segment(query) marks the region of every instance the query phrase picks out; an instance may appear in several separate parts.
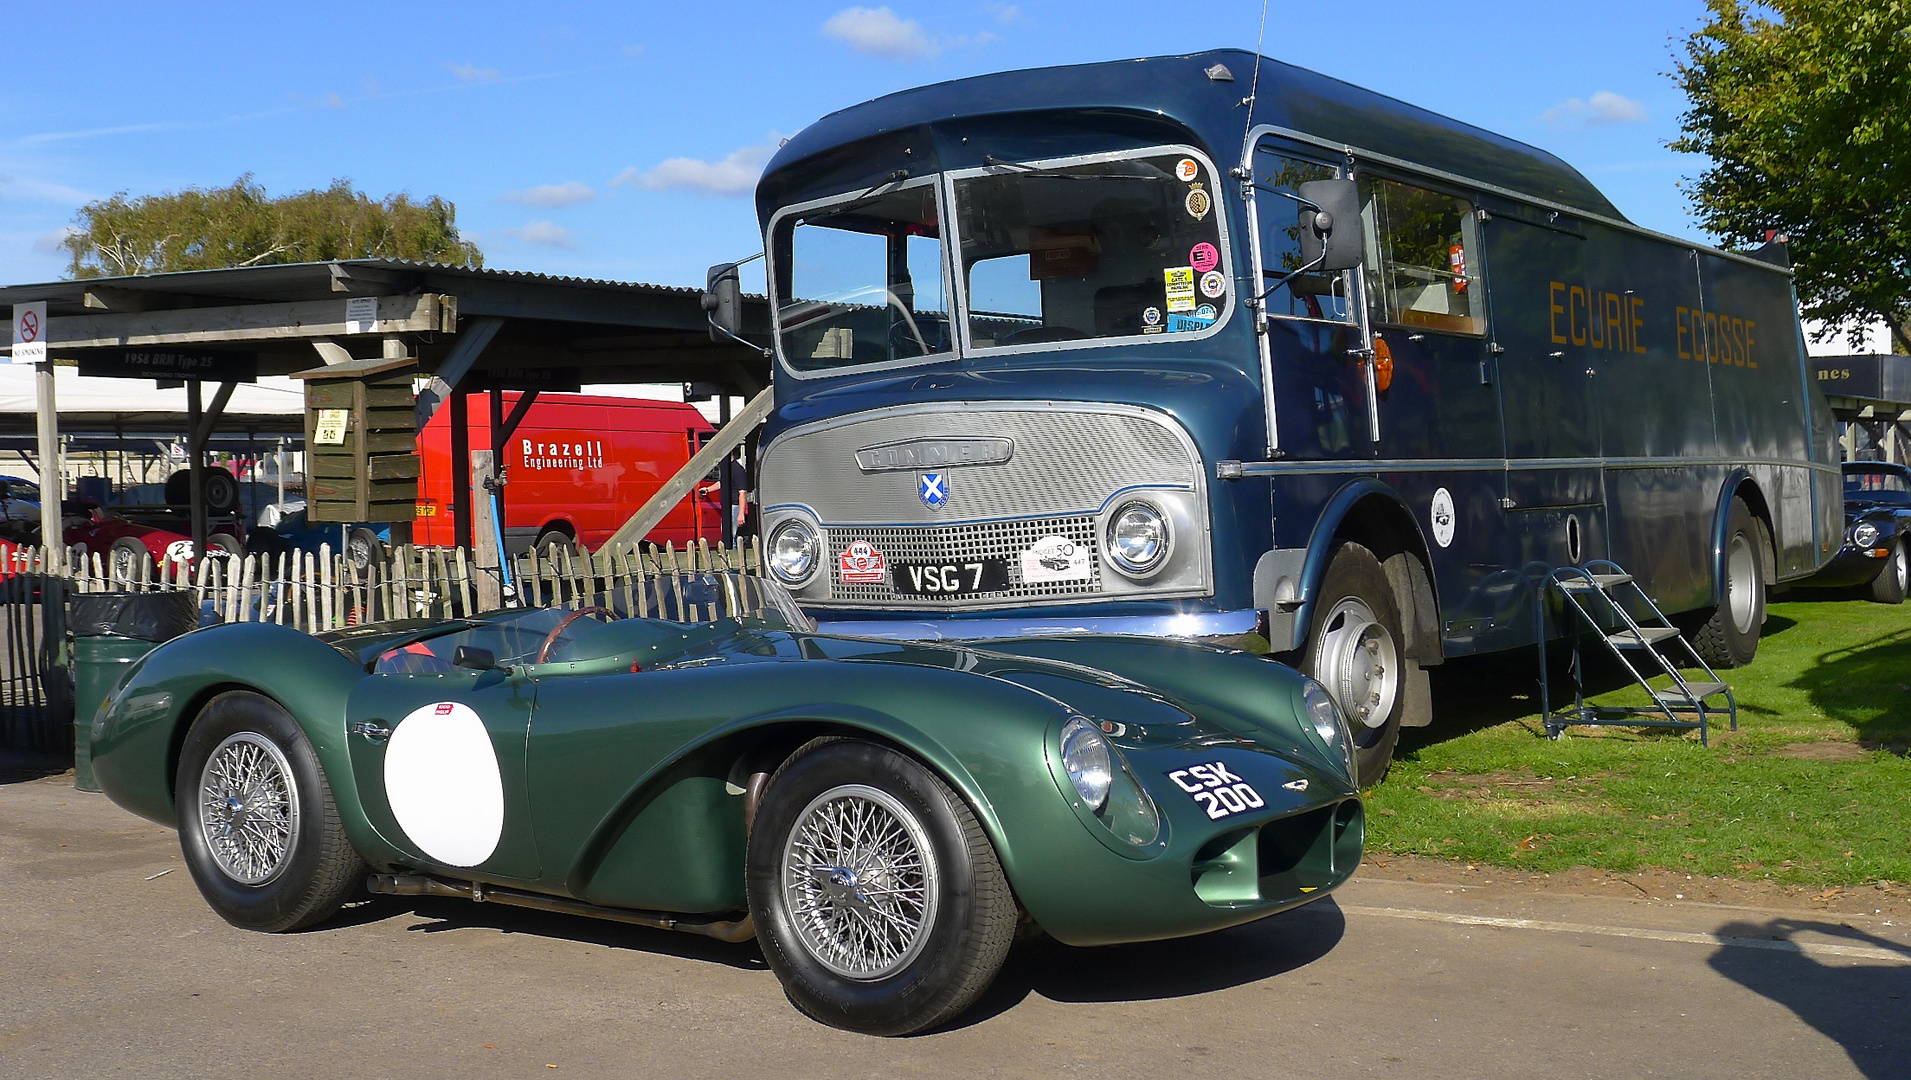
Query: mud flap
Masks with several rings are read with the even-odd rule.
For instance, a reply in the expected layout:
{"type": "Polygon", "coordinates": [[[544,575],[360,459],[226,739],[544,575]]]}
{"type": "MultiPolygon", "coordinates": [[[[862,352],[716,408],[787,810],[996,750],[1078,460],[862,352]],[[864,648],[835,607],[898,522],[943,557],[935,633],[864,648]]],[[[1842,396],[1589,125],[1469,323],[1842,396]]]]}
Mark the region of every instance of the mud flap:
{"type": "Polygon", "coordinates": [[[1434,718],[1429,675],[1416,660],[1406,660],[1402,678],[1403,708],[1400,723],[1402,727],[1428,727],[1434,718]]]}

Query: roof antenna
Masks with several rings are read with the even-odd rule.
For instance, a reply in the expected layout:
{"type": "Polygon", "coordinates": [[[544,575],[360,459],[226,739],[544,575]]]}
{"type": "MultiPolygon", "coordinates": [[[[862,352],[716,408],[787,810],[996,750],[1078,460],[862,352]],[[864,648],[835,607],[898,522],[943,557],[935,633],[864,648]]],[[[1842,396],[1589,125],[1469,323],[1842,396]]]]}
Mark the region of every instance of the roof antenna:
{"type": "Polygon", "coordinates": [[[1252,161],[1249,151],[1249,142],[1253,125],[1253,118],[1258,90],[1258,79],[1262,64],[1262,56],[1261,52],[1264,40],[1267,0],[1263,0],[1255,51],[1255,67],[1250,86],[1250,94],[1240,103],[1247,107],[1247,115],[1244,121],[1244,131],[1241,157],[1242,167],[1249,172],[1244,181],[1252,183],[1252,161]]]}

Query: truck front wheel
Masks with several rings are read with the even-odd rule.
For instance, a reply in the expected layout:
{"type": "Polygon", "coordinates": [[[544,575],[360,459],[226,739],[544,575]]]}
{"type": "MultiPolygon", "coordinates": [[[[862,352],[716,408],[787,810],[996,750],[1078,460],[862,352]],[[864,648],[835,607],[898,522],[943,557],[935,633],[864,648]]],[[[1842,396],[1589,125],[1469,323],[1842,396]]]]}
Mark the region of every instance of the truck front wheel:
{"type": "Polygon", "coordinates": [[[1330,692],[1348,719],[1357,748],[1358,784],[1364,788],[1381,782],[1390,766],[1405,707],[1407,667],[1403,652],[1404,637],[1397,602],[1380,561],[1363,545],[1344,541],[1334,553],[1316,595],[1308,629],[1304,670],[1330,692]]]}

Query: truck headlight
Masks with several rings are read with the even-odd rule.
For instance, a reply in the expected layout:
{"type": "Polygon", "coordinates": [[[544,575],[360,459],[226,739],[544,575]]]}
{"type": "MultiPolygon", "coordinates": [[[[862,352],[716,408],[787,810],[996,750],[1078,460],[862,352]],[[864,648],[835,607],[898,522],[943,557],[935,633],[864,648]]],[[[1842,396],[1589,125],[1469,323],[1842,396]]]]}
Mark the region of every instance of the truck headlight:
{"type": "Polygon", "coordinates": [[[1868,549],[1875,546],[1881,535],[1879,528],[1871,522],[1860,522],[1851,529],[1850,538],[1852,545],[1857,548],[1868,549]]]}
{"type": "Polygon", "coordinates": [[[1344,762],[1348,779],[1357,777],[1357,751],[1348,722],[1329,692],[1317,681],[1308,678],[1303,691],[1303,701],[1307,714],[1306,719],[1316,734],[1331,752],[1338,753],[1344,762]]]}
{"type": "Polygon", "coordinates": [[[1165,563],[1172,541],[1168,520],[1161,510],[1149,502],[1137,500],[1121,505],[1108,520],[1105,549],[1110,560],[1116,569],[1131,577],[1147,576],[1159,570],[1165,563]]]}
{"type": "Polygon", "coordinates": [[[801,586],[813,577],[819,564],[820,540],[815,531],[806,521],[798,518],[785,521],[774,529],[769,540],[767,561],[771,572],[779,581],[790,586],[801,586]]]}

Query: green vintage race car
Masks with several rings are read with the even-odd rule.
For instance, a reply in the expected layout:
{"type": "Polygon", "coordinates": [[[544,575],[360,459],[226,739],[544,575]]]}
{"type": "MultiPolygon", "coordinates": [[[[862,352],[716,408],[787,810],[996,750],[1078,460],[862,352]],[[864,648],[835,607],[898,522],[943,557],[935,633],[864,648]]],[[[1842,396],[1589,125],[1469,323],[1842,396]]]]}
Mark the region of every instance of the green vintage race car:
{"type": "Polygon", "coordinates": [[[132,668],[91,721],[92,761],[102,788],[124,808],[179,829],[186,864],[211,906],[235,926],[277,932],[320,922],[361,891],[496,901],[757,942],[794,1003],[820,1021],[873,1034],[905,1034],[942,1024],[971,1004],[997,973],[1015,936],[1037,929],[1075,946],[1192,935],[1253,920],[1321,897],[1349,877],[1361,857],[1364,817],[1352,776],[1350,731],[1328,693],[1292,670],[1244,653],[1145,639],[1082,636],[942,646],[821,635],[775,584],[738,574],[667,575],[607,607],[509,609],[471,618],[375,624],[313,636],[277,625],[235,624],[197,631],[159,647],[132,668]]]}

